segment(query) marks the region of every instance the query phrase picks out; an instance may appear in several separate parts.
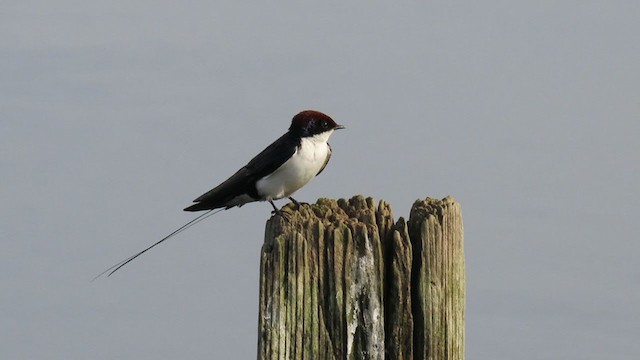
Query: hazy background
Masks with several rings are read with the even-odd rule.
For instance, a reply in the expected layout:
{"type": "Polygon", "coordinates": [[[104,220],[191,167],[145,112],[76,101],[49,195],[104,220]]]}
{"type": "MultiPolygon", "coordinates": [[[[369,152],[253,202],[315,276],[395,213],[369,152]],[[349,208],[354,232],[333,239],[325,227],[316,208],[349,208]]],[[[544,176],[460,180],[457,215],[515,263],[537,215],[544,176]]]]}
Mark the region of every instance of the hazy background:
{"type": "Polygon", "coordinates": [[[415,198],[454,196],[463,205],[467,267],[467,358],[472,359],[636,359],[640,357],[640,277],[638,233],[640,196],[640,1],[499,1],[384,4],[373,2],[311,4],[281,3],[242,5],[234,1],[108,1],[4,1],[0,7],[0,358],[9,359],[250,359],[256,355],[259,253],[271,207],[261,202],[218,214],[150,252],[111,278],[89,282],[95,274],[164,236],[195,216],[180,209],[226,178],[286,130],[293,115],[304,108],[322,110],[349,128],[332,136],[333,158],[324,173],[296,195],[301,202],[363,194],[391,202],[396,216],[406,216],[415,198]]]}

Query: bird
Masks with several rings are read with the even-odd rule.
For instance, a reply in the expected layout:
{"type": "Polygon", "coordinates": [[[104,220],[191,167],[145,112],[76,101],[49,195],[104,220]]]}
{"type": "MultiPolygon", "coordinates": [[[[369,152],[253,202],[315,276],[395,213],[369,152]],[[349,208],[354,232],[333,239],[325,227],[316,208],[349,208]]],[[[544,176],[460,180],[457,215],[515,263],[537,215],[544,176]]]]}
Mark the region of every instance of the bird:
{"type": "Polygon", "coordinates": [[[220,211],[242,206],[250,202],[268,201],[273,208],[273,214],[285,215],[274,205],[274,200],[287,198],[300,207],[300,203],[291,196],[324,170],[331,157],[332,149],[327,140],[335,130],[346,128],[336,123],[330,116],[315,110],[304,110],[295,115],[287,132],[262,151],[226,180],[194,200],[192,205],[186,207],[183,211],[194,212],[201,211],[205,212],[147,248],[125,259],[97,275],[94,280],[106,273],[110,276],[127,264],[147,251],[210,216],[220,211]]]}
{"type": "Polygon", "coordinates": [[[332,150],[328,140],[333,132],[344,127],[335,123],[332,118],[318,111],[306,110],[295,115],[287,132],[256,156],[252,160],[224,182],[194,200],[194,204],[183,210],[192,211],[211,210],[221,208],[229,209],[236,206],[240,207],[249,202],[262,201],[269,201],[275,212],[279,211],[272,201],[288,197],[294,202],[298,203],[290,196],[324,170],[332,154],[332,150]]]}

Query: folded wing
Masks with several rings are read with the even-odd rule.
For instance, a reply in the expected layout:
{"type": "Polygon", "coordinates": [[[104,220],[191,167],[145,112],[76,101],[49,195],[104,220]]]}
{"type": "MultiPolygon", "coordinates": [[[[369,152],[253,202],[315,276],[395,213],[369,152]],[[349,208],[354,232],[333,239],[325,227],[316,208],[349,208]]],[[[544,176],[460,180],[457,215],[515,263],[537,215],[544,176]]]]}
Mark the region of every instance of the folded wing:
{"type": "Polygon", "coordinates": [[[214,209],[223,207],[228,208],[235,206],[241,206],[245,203],[249,202],[262,200],[258,194],[255,185],[258,180],[271,173],[278,168],[292,156],[299,144],[298,140],[288,132],[277,140],[252,159],[251,161],[222,183],[194,200],[195,204],[183,209],[186,211],[196,211],[214,209]]]}

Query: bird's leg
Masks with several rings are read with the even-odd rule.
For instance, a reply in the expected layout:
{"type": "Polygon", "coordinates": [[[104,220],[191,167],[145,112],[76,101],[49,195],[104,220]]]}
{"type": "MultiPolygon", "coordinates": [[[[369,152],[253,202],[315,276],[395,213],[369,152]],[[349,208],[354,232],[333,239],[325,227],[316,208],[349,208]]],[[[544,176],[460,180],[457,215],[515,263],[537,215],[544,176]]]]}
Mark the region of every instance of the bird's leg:
{"type": "Polygon", "coordinates": [[[281,211],[277,208],[272,200],[268,200],[272,207],[273,207],[274,211],[271,213],[275,214],[280,212],[281,211]]]}
{"type": "Polygon", "coordinates": [[[289,214],[286,213],[276,207],[272,200],[268,200],[271,205],[273,208],[272,214],[275,215],[275,214],[279,215],[288,221],[289,219],[289,214]]]}
{"type": "Polygon", "coordinates": [[[302,205],[308,205],[308,203],[306,203],[302,202],[302,203],[297,201],[297,200],[292,197],[288,197],[297,207],[299,210],[302,205]]]}
{"type": "Polygon", "coordinates": [[[295,199],[292,197],[288,197],[297,207],[299,209],[301,205],[301,203],[300,203],[295,199]]]}

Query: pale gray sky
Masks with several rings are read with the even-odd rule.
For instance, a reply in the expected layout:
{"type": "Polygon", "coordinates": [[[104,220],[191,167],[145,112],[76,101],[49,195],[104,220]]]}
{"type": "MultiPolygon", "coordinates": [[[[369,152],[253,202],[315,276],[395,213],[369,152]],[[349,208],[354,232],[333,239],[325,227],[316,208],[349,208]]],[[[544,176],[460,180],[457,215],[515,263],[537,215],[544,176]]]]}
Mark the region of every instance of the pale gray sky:
{"type": "Polygon", "coordinates": [[[334,155],[325,172],[296,195],[302,201],[363,194],[391,202],[397,216],[406,215],[415,198],[454,196],[463,204],[467,267],[467,358],[472,359],[639,359],[640,313],[638,222],[640,207],[640,1],[533,1],[435,2],[395,5],[366,2],[319,4],[280,3],[241,5],[237,2],[81,1],[5,1],[0,8],[0,201],[0,284],[0,357],[8,359],[242,359],[256,357],[259,253],[270,205],[253,204],[219,214],[157,248],[108,279],[88,282],[99,271],[156,241],[194,216],[181,211],[191,200],[226,178],[284,132],[295,112],[309,108],[321,110],[349,128],[332,136],[334,155]]]}

